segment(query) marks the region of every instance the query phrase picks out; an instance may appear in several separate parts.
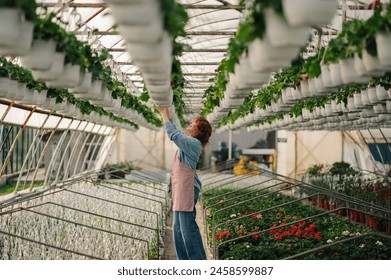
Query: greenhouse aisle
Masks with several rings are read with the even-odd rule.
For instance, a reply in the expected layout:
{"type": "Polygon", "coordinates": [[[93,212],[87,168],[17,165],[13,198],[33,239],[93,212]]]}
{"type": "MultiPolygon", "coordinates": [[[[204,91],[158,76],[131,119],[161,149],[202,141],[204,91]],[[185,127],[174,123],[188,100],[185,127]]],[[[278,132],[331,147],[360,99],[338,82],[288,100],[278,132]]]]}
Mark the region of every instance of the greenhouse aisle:
{"type": "MultiPolygon", "coordinates": [[[[165,237],[165,242],[164,242],[166,247],[165,251],[164,251],[162,259],[165,260],[176,260],[176,256],[174,247],[172,231],[172,218],[173,220],[172,212],[170,212],[167,218],[166,232],[165,237]]],[[[207,259],[209,260],[213,259],[213,255],[209,247],[206,246],[206,237],[204,228],[204,224],[202,212],[202,207],[200,203],[197,203],[196,208],[197,206],[197,223],[200,229],[204,245],[204,246],[206,250],[207,259]]]]}

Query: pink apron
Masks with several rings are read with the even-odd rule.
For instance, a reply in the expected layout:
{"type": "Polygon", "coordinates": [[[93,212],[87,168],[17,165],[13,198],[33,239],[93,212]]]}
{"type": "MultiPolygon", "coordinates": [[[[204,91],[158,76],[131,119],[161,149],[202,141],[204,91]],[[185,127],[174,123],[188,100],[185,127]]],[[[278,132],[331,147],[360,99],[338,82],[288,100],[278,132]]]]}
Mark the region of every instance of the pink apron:
{"type": "Polygon", "coordinates": [[[184,164],[179,160],[177,151],[174,158],[174,162],[173,166],[171,179],[172,185],[172,195],[173,211],[187,211],[192,212],[194,207],[194,184],[195,170],[184,164]]]}

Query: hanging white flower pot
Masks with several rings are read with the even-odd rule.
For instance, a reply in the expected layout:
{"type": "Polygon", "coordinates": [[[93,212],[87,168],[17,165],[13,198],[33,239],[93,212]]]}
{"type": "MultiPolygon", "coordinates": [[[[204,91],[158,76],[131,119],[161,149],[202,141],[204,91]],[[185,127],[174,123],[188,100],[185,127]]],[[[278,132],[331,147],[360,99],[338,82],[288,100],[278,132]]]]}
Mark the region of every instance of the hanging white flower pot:
{"type": "Polygon", "coordinates": [[[300,83],[300,89],[302,98],[306,99],[311,97],[311,96],[309,88],[308,80],[302,80],[300,83]]]}
{"type": "Polygon", "coordinates": [[[309,79],[308,80],[308,85],[310,93],[310,96],[315,97],[313,96],[317,96],[319,95],[317,90],[316,88],[315,79],[311,78],[309,79]]]}
{"type": "Polygon", "coordinates": [[[51,66],[48,70],[32,70],[32,74],[35,80],[42,81],[50,81],[59,79],[62,74],[64,71],[64,69],[65,53],[56,52],[51,66]]]}
{"type": "Polygon", "coordinates": [[[366,107],[371,105],[371,102],[369,98],[369,94],[367,88],[366,90],[362,90],[361,93],[361,98],[363,106],[365,106],[366,107]]]}
{"type": "Polygon", "coordinates": [[[23,99],[25,95],[27,90],[26,85],[26,84],[21,83],[17,82],[17,87],[15,92],[12,98],[14,100],[19,101],[23,100],[23,99]]]}
{"type": "Polygon", "coordinates": [[[130,3],[124,4],[114,3],[109,6],[117,24],[136,25],[147,24],[155,18],[160,16],[160,9],[158,1],[152,0],[146,0],[136,3],[130,3]]]}
{"type": "Polygon", "coordinates": [[[35,105],[35,101],[39,98],[38,97],[39,94],[37,90],[31,90],[33,91],[29,91],[27,95],[26,93],[25,95],[21,101],[22,104],[29,105],[35,105]]]}
{"type": "Polygon", "coordinates": [[[381,65],[385,66],[387,69],[391,69],[391,52],[390,54],[391,46],[391,33],[377,33],[375,37],[376,41],[377,49],[377,54],[381,65]]]}
{"type": "Polygon", "coordinates": [[[171,86],[170,81],[168,81],[164,83],[147,83],[146,85],[149,92],[160,92],[165,93],[163,92],[169,93],[170,88],[171,86]]]}
{"type": "Polygon", "coordinates": [[[325,64],[322,64],[321,67],[321,75],[323,83],[323,86],[330,90],[334,88],[333,83],[331,79],[331,73],[330,75],[329,65],[325,64]]]}
{"type": "Polygon", "coordinates": [[[329,93],[330,90],[324,86],[323,79],[323,75],[322,73],[319,77],[315,78],[314,77],[315,88],[318,95],[324,95],[328,93],[329,93]]]}
{"type": "Polygon", "coordinates": [[[298,88],[291,88],[292,96],[293,96],[293,100],[296,101],[303,99],[304,97],[301,92],[301,91],[300,87],[296,87],[298,88]]]}
{"type": "Polygon", "coordinates": [[[170,36],[165,32],[161,40],[156,43],[149,44],[128,42],[127,44],[127,48],[131,56],[136,62],[136,65],[138,60],[143,61],[149,61],[160,60],[167,61],[171,58],[172,48],[172,41],[170,36]]]}
{"type": "Polygon", "coordinates": [[[239,60],[239,64],[235,65],[235,73],[240,73],[242,79],[245,84],[252,88],[258,88],[260,87],[269,80],[270,76],[270,72],[256,72],[252,69],[250,65],[249,60],[247,57],[242,56],[239,60]]]}
{"type": "Polygon", "coordinates": [[[229,87],[232,90],[243,90],[247,92],[247,93],[251,91],[252,87],[247,84],[243,81],[242,76],[240,70],[241,70],[239,66],[238,69],[235,69],[235,73],[228,73],[229,81],[227,85],[227,91],[229,87]]]}
{"type": "Polygon", "coordinates": [[[52,40],[47,41],[39,40],[34,40],[31,48],[29,52],[24,56],[20,57],[21,64],[25,67],[29,69],[36,70],[48,70],[52,66],[54,58],[56,51],[56,43],[52,40]]]}
{"type": "Polygon", "coordinates": [[[267,38],[257,39],[248,44],[248,57],[251,68],[256,72],[276,71],[282,67],[290,64],[291,60],[297,56],[299,50],[297,46],[274,47],[267,38]]]}
{"type": "Polygon", "coordinates": [[[371,87],[369,88],[368,89],[368,97],[371,104],[374,105],[378,103],[379,101],[379,100],[377,96],[377,92],[375,87],[371,87]]]}
{"type": "Polygon", "coordinates": [[[368,78],[361,76],[358,75],[355,69],[355,65],[354,58],[347,58],[349,59],[340,60],[339,62],[342,80],[345,85],[361,83],[366,83],[368,82],[368,78]]]}
{"type": "Polygon", "coordinates": [[[79,84],[80,76],[80,66],[78,65],[73,65],[69,63],[64,65],[64,69],[62,74],[60,78],[56,80],[46,82],[48,86],[56,88],[71,88],[75,87],[79,84]]]}
{"type": "Polygon", "coordinates": [[[377,114],[382,114],[387,113],[386,106],[381,104],[377,104],[379,105],[373,106],[374,113],[377,114]]]}
{"type": "Polygon", "coordinates": [[[380,86],[382,85],[377,85],[376,88],[376,93],[377,97],[380,102],[383,102],[389,99],[388,94],[384,87],[380,86]]]}
{"type": "Polygon", "coordinates": [[[293,99],[294,99],[293,97],[291,88],[284,88],[286,89],[282,89],[282,92],[281,97],[284,104],[292,104],[294,103],[293,99]]]}
{"type": "Polygon", "coordinates": [[[270,8],[265,9],[266,36],[269,40],[272,45],[277,47],[292,46],[301,46],[305,45],[310,35],[310,29],[307,27],[293,27],[289,25],[283,17],[277,15],[275,11],[270,8]]]}
{"type": "Polygon", "coordinates": [[[332,100],[331,102],[331,106],[334,113],[338,113],[339,111],[338,107],[337,102],[336,100],[332,100]]]}
{"type": "Polygon", "coordinates": [[[311,27],[325,24],[330,23],[333,17],[336,13],[337,7],[337,0],[282,0],[282,5],[284,14],[287,21],[291,26],[306,26],[311,27]]]}
{"type": "Polygon", "coordinates": [[[8,90],[6,95],[5,98],[13,100],[16,94],[17,94],[18,88],[18,82],[15,80],[13,80],[9,79],[7,86],[8,86],[8,90]]]}
{"type": "MultiPolygon", "coordinates": [[[[1,42],[0,45],[0,55],[9,56],[20,56],[24,55],[28,53],[31,47],[32,42],[34,25],[32,22],[28,21],[22,21],[20,28],[20,33],[18,37],[13,44],[8,46],[6,45],[1,45],[1,42]]],[[[2,40],[1,37],[1,33],[0,36],[0,41],[2,40]]],[[[0,17],[1,19],[1,14],[0,17]]]]}
{"type": "Polygon", "coordinates": [[[171,88],[168,93],[150,93],[151,98],[152,98],[154,104],[158,106],[170,106],[173,102],[173,92],[171,88]]]}
{"type": "Polygon", "coordinates": [[[339,63],[329,64],[330,76],[331,82],[333,87],[339,87],[343,85],[344,83],[341,76],[341,71],[339,63]]]}
{"type": "Polygon", "coordinates": [[[15,8],[11,8],[1,7],[0,10],[0,47],[2,46],[6,47],[13,46],[19,37],[21,32],[21,24],[23,15],[20,9],[15,8]]]}
{"type": "Polygon", "coordinates": [[[92,73],[91,73],[87,71],[81,71],[80,73],[80,77],[78,85],[74,88],[70,89],[69,91],[75,94],[76,97],[76,94],[86,94],[90,90],[92,82],[92,73]]]}
{"type": "Polygon", "coordinates": [[[0,77],[0,97],[6,98],[9,90],[10,79],[7,77],[0,77]]]}
{"type": "Polygon", "coordinates": [[[362,98],[362,94],[360,93],[354,93],[353,95],[355,107],[359,109],[365,108],[364,104],[363,106],[362,98]]]}
{"type": "Polygon", "coordinates": [[[372,56],[365,50],[363,50],[362,55],[363,62],[366,70],[367,70],[367,75],[369,75],[375,77],[380,77],[384,75],[385,71],[385,67],[381,65],[379,60],[378,57],[372,56]]]}
{"type": "Polygon", "coordinates": [[[36,92],[36,94],[34,100],[34,104],[38,106],[39,107],[43,108],[47,108],[49,105],[50,101],[51,100],[47,98],[47,92],[48,91],[44,90],[40,92],[36,92]]]}
{"type": "Polygon", "coordinates": [[[121,24],[118,26],[118,30],[126,41],[130,42],[151,43],[155,43],[161,38],[164,31],[163,26],[163,21],[161,17],[157,17],[147,24],[139,25],[125,25],[121,24]]]}
{"type": "Polygon", "coordinates": [[[96,81],[92,81],[91,86],[88,92],[85,96],[86,99],[96,99],[96,96],[100,95],[102,90],[102,81],[100,80],[94,80],[96,81]]]}

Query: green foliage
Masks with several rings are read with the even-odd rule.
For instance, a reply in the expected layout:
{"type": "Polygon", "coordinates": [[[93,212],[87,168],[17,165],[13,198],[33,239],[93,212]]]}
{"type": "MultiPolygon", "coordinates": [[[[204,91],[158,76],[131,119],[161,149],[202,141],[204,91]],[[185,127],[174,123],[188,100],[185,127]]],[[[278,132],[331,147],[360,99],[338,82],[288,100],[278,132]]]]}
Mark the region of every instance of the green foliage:
{"type": "Polygon", "coordinates": [[[341,161],[341,162],[334,162],[329,171],[329,173],[332,175],[345,175],[347,176],[354,175],[358,174],[358,172],[352,168],[350,164],[346,162],[341,161]]]}

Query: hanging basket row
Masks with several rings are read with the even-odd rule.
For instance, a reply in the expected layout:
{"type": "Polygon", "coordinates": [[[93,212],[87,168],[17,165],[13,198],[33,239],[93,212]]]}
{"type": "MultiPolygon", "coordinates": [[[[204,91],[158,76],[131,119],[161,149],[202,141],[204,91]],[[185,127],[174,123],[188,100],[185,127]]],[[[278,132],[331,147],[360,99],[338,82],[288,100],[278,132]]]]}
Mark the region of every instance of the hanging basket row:
{"type": "Polygon", "coordinates": [[[142,1],[110,1],[109,6],[118,26],[118,30],[126,41],[127,50],[130,54],[135,64],[142,73],[147,90],[153,102],[157,105],[168,106],[172,104],[173,100],[173,93],[171,87],[171,77],[173,41],[172,37],[164,30],[163,22],[163,18],[158,1],[152,0],[146,0],[142,1]]]}

